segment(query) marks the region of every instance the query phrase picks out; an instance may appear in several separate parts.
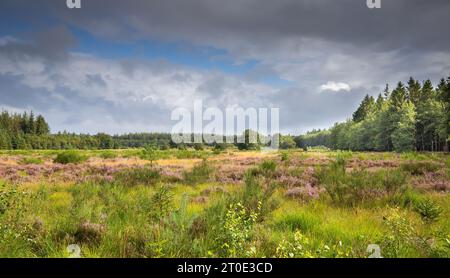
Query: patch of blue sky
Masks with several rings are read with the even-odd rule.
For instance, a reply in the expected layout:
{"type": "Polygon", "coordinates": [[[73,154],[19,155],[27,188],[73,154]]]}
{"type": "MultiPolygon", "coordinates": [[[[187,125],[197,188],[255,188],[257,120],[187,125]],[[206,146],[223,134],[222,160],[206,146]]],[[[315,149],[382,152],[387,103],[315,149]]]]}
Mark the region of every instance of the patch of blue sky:
{"type": "MultiPolygon", "coordinates": [[[[163,59],[175,64],[183,65],[204,70],[215,70],[234,75],[244,75],[258,66],[259,61],[255,60],[247,60],[237,63],[230,54],[226,50],[208,46],[199,46],[184,42],[168,42],[155,40],[121,41],[115,41],[107,39],[95,37],[89,31],[73,26],[68,27],[77,40],[77,44],[70,51],[85,53],[104,58],[111,59],[141,58],[152,60],[163,59]]],[[[24,20],[17,20],[11,15],[1,13],[0,22],[0,37],[21,37],[21,35],[37,28],[42,30],[52,26],[57,25],[57,20],[51,18],[41,19],[38,27],[24,20]]],[[[287,86],[292,83],[282,79],[275,75],[264,76],[255,81],[264,83],[271,86],[287,86]]]]}
{"type": "Polygon", "coordinates": [[[276,75],[271,75],[261,78],[259,81],[268,85],[275,87],[288,87],[294,84],[294,82],[289,80],[283,79],[276,75]]]}
{"type": "MultiPolygon", "coordinates": [[[[125,42],[118,42],[95,37],[88,32],[71,26],[70,30],[78,39],[78,46],[71,50],[111,59],[139,58],[153,60],[163,59],[172,63],[187,66],[204,70],[215,70],[234,75],[244,75],[248,73],[258,66],[259,62],[256,60],[248,60],[237,63],[226,50],[216,48],[208,46],[199,46],[183,42],[170,42],[154,40],[144,40],[125,42]]],[[[277,87],[290,86],[292,82],[281,78],[275,75],[267,75],[259,78],[254,81],[277,87]]]]}
{"type": "Polygon", "coordinates": [[[257,61],[251,60],[240,63],[235,63],[226,50],[218,49],[213,47],[193,45],[185,42],[166,42],[154,40],[144,40],[125,42],[114,41],[95,37],[87,31],[74,27],[70,27],[71,32],[75,35],[78,40],[78,44],[75,48],[71,49],[73,51],[86,53],[101,57],[113,59],[137,58],[146,58],[152,60],[163,59],[175,64],[179,64],[202,69],[211,70],[219,70],[227,73],[236,74],[241,74],[250,71],[257,63],[257,61]]]}

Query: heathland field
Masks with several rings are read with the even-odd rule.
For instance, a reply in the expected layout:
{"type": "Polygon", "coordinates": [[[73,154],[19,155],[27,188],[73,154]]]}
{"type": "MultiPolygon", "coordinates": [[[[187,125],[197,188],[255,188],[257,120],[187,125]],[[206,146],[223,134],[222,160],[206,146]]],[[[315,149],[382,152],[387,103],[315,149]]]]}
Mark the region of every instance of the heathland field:
{"type": "Polygon", "coordinates": [[[152,257],[366,257],[380,255],[384,257],[450,257],[450,158],[448,154],[418,153],[378,153],[332,152],[326,150],[269,152],[194,150],[148,150],[135,149],[102,151],[4,151],[0,153],[0,257],[152,257]]]}

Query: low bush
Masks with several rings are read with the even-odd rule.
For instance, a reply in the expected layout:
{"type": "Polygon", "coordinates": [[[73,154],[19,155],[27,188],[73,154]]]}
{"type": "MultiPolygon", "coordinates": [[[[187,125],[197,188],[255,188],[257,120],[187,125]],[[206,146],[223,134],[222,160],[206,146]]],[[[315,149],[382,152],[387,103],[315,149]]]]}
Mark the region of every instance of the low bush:
{"type": "Polygon", "coordinates": [[[440,216],[442,212],[442,209],[434,202],[430,199],[423,199],[425,200],[418,201],[415,205],[415,209],[419,214],[424,221],[427,222],[432,222],[437,221],[440,216]]]}
{"type": "Polygon", "coordinates": [[[57,154],[56,158],[52,161],[55,163],[66,164],[71,164],[69,163],[76,164],[77,164],[87,160],[87,157],[83,155],[76,151],[65,151],[57,154]]]}
{"type": "Polygon", "coordinates": [[[273,198],[273,194],[275,191],[275,183],[263,184],[260,178],[251,174],[251,172],[247,172],[245,176],[245,185],[241,193],[242,194],[237,194],[237,198],[242,201],[243,205],[249,209],[255,211],[260,205],[260,214],[262,220],[270,212],[275,209],[278,205],[277,199],[273,198]]]}
{"type": "Polygon", "coordinates": [[[436,163],[428,161],[409,161],[409,162],[402,163],[400,168],[404,171],[409,173],[412,175],[422,175],[427,172],[435,172],[440,169],[440,166],[436,163]]]}
{"type": "Polygon", "coordinates": [[[240,257],[244,256],[246,251],[250,249],[246,246],[248,242],[251,237],[252,230],[258,219],[261,202],[256,211],[249,210],[240,203],[235,204],[231,204],[225,216],[222,236],[223,238],[223,248],[227,257],[240,257]]]}
{"type": "Polygon", "coordinates": [[[280,153],[281,162],[282,161],[286,163],[289,161],[289,156],[288,152],[287,152],[284,151],[280,153]]]}
{"type": "Polygon", "coordinates": [[[213,173],[214,172],[214,168],[208,164],[207,160],[203,160],[202,162],[194,166],[190,171],[186,171],[183,173],[184,179],[185,182],[191,185],[194,185],[208,181],[210,177],[213,173]]]}
{"type": "Polygon", "coordinates": [[[169,186],[165,185],[161,185],[153,195],[151,198],[151,208],[150,215],[153,220],[159,220],[168,215],[173,208],[172,203],[173,199],[173,195],[170,191],[170,190],[169,186]]]}
{"type": "Polygon", "coordinates": [[[259,165],[260,173],[265,177],[269,178],[273,176],[275,174],[277,166],[276,162],[272,160],[267,160],[265,161],[264,161],[259,165]]]}
{"type": "Polygon", "coordinates": [[[370,172],[364,169],[354,170],[350,172],[346,172],[345,164],[345,160],[339,157],[328,166],[321,169],[317,172],[316,176],[327,192],[335,203],[353,206],[367,201],[371,201],[382,196],[395,194],[405,189],[406,177],[402,171],[396,170],[380,170],[376,172],[370,172]]]}
{"type": "Polygon", "coordinates": [[[427,240],[420,235],[415,223],[410,218],[405,211],[402,211],[397,208],[394,208],[389,211],[387,215],[383,217],[384,223],[387,228],[387,232],[382,237],[380,243],[383,257],[392,258],[398,258],[413,257],[419,254],[422,256],[426,256],[425,254],[430,251],[430,249],[427,240]]]}

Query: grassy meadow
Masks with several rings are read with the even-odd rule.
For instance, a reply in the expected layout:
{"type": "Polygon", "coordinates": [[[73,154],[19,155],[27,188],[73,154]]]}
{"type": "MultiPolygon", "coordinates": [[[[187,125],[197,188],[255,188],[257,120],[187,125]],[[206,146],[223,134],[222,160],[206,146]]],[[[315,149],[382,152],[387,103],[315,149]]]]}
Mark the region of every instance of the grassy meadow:
{"type": "Polygon", "coordinates": [[[334,152],[325,150],[264,152],[228,150],[154,150],[129,149],[98,151],[0,151],[0,257],[69,257],[74,255],[67,246],[77,244],[82,257],[127,257],[140,258],[171,257],[369,257],[377,251],[367,246],[377,244],[382,257],[450,257],[450,155],[441,153],[378,153],[334,152]]]}

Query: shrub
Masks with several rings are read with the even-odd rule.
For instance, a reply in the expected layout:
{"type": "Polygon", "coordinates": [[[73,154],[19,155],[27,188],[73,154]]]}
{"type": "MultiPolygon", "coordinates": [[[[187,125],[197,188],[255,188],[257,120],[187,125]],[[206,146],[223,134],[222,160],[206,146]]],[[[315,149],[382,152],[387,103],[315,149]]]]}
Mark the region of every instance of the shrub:
{"type": "Polygon", "coordinates": [[[157,160],[158,156],[158,151],[155,147],[151,145],[147,145],[142,152],[140,156],[141,159],[144,159],[150,161],[150,164],[153,165],[154,161],[157,160]]]}
{"type": "Polygon", "coordinates": [[[67,164],[71,163],[76,164],[80,163],[86,160],[88,158],[85,156],[80,154],[79,152],[75,151],[65,151],[57,154],[56,158],[54,160],[53,159],[54,163],[67,164]]]}
{"type": "Polygon", "coordinates": [[[262,175],[266,177],[272,177],[275,173],[277,166],[276,162],[272,160],[266,160],[261,163],[259,167],[260,170],[262,175]]]}
{"type": "Polygon", "coordinates": [[[273,194],[275,190],[275,183],[261,184],[259,177],[253,174],[250,169],[245,175],[244,179],[245,181],[245,185],[241,194],[241,196],[237,196],[242,203],[247,208],[251,210],[255,210],[259,208],[261,219],[265,217],[267,214],[278,206],[276,199],[272,198],[273,194]]]}
{"type": "Polygon", "coordinates": [[[280,153],[281,159],[281,161],[286,162],[290,161],[289,160],[289,156],[288,152],[282,152],[280,153]]]}
{"type": "Polygon", "coordinates": [[[409,219],[405,212],[401,212],[398,208],[393,208],[387,216],[383,217],[385,225],[386,225],[388,230],[386,234],[382,237],[381,242],[382,257],[392,258],[405,257],[414,252],[417,252],[417,249],[420,249],[420,238],[419,238],[414,225],[409,219]]]}
{"type": "Polygon", "coordinates": [[[353,206],[359,203],[372,200],[385,195],[392,195],[402,190],[403,186],[406,182],[406,177],[400,170],[381,170],[374,173],[368,171],[364,169],[360,170],[355,170],[347,173],[345,169],[345,160],[339,157],[327,167],[321,169],[316,175],[319,181],[324,187],[334,202],[353,206]]]}
{"type": "Polygon", "coordinates": [[[408,187],[405,191],[394,195],[389,198],[390,203],[396,206],[400,206],[404,208],[414,207],[416,203],[417,203],[423,199],[422,195],[418,192],[408,187]]]}
{"type": "Polygon", "coordinates": [[[246,246],[247,241],[250,239],[253,227],[257,221],[261,204],[259,204],[258,210],[254,211],[248,211],[240,202],[235,204],[231,204],[225,216],[223,228],[223,235],[224,239],[223,248],[225,250],[226,256],[231,257],[240,257],[245,254],[246,246]]]}
{"type": "Polygon", "coordinates": [[[217,152],[221,152],[226,150],[229,146],[227,143],[215,143],[213,150],[217,152]]]}
{"type": "Polygon", "coordinates": [[[161,176],[159,171],[151,168],[143,167],[136,168],[132,168],[120,171],[115,173],[114,177],[117,182],[129,186],[135,186],[140,184],[145,185],[153,185],[159,180],[161,176]]]}
{"type": "Polygon", "coordinates": [[[442,210],[436,203],[429,199],[425,199],[416,203],[415,208],[415,209],[419,214],[424,221],[427,222],[432,222],[437,221],[440,216],[442,212],[442,210]]]}
{"type": "Polygon", "coordinates": [[[412,175],[422,175],[427,172],[436,172],[441,167],[436,163],[435,163],[428,161],[410,161],[402,164],[401,167],[402,170],[411,174],[412,175]]]}
{"type": "Polygon", "coordinates": [[[214,168],[210,166],[206,160],[204,159],[202,162],[196,165],[189,171],[185,171],[183,174],[185,182],[189,184],[193,185],[201,183],[208,181],[211,175],[214,171],[214,168]]]}
{"type": "Polygon", "coordinates": [[[165,185],[161,185],[153,195],[151,198],[151,210],[150,215],[154,220],[158,220],[168,215],[172,208],[173,195],[170,191],[170,190],[169,186],[165,185]]]}

